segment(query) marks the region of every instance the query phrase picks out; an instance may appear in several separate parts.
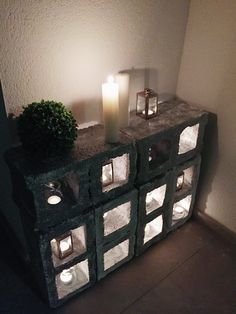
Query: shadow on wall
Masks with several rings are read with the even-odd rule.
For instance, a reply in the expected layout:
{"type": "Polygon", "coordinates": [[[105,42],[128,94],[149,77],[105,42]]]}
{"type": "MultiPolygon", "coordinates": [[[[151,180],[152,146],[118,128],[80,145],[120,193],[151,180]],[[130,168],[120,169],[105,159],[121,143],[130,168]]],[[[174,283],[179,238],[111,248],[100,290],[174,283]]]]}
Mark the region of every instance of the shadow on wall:
{"type": "MultiPolygon", "coordinates": [[[[126,69],[118,72],[121,73],[127,73],[130,75],[129,96],[129,107],[131,111],[136,109],[136,94],[141,91],[145,88],[150,88],[158,92],[157,89],[158,77],[158,73],[157,69],[153,68],[133,68],[129,69],[126,69]]],[[[101,123],[102,119],[102,89],[101,91],[101,95],[100,99],[91,99],[89,98],[84,100],[80,100],[72,103],[69,107],[76,120],[79,125],[90,122],[94,122],[101,123]]]]}
{"type": "Polygon", "coordinates": [[[130,76],[129,97],[129,105],[130,111],[135,110],[136,108],[136,96],[137,92],[144,90],[144,88],[148,88],[152,89],[157,92],[158,92],[157,88],[158,82],[158,73],[157,69],[153,68],[139,68],[135,69],[135,68],[124,70],[119,72],[128,73],[130,76]]]}
{"type": "Polygon", "coordinates": [[[212,184],[218,167],[219,159],[218,135],[217,115],[213,113],[209,113],[208,117],[208,121],[205,132],[204,141],[204,145],[202,153],[202,159],[200,175],[197,191],[196,202],[196,208],[200,211],[205,212],[207,206],[207,202],[208,196],[212,190],[212,184]]]}

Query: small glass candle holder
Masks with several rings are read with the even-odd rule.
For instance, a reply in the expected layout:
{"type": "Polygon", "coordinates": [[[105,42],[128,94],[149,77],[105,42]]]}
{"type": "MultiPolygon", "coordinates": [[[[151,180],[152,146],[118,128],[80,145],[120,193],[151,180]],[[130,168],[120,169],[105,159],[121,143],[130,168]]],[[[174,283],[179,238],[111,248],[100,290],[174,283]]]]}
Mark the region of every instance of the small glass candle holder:
{"type": "Polygon", "coordinates": [[[144,91],[137,93],[136,102],[136,114],[144,119],[148,120],[149,119],[157,116],[158,112],[158,94],[153,91],[150,89],[146,88],[144,91]]]}
{"type": "Polygon", "coordinates": [[[108,162],[102,166],[102,183],[103,187],[105,187],[113,183],[114,181],[114,174],[113,163],[114,162],[110,161],[108,162]]]}
{"type": "Polygon", "coordinates": [[[55,205],[59,204],[62,200],[62,197],[63,195],[61,191],[61,186],[60,182],[49,182],[49,183],[45,185],[45,193],[47,201],[47,203],[51,205],[55,205]]]}
{"type": "Polygon", "coordinates": [[[73,243],[72,232],[70,231],[54,239],[55,241],[54,252],[59,259],[63,259],[73,253],[73,243]]]}
{"type": "Polygon", "coordinates": [[[176,186],[176,191],[178,191],[182,189],[184,184],[184,171],[182,171],[182,172],[178,174],[176,186]]]}

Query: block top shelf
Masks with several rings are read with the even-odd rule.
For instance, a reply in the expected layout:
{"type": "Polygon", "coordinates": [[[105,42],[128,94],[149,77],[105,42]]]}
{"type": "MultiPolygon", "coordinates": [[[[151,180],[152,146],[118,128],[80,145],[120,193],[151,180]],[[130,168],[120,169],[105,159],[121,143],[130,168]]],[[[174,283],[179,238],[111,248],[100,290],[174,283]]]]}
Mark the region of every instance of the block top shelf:
{"type": "Polygon", "coordinates": [[[43,161],[28,159],[21,146],[16,147],[12,148],[7,152],[6,156],[6,160],[15,166],[23,175],[27,177],[31,177],[40,175],[55,171],[60,168],[64,168],[70,167],[74,164],[88,160],[94,157],[104,153],[114,151],[118,149],[123,146],[129,145],[133,145],[133,140],[128,136],[121,132],[119,132],[119,140],[116,144],[111,144],[105,143],[105,138],[104,127],[100,124],[86,128],[78,130],[78,136],[73,149],[69,155],[43,161]]]}
{"type": "Polygon", "coordinates": [[[105,143],[104,128],[102,125],[97,125],[83,129],[78,130],[78,137],[75,142],[75,146],[70,155],[61,157],[47,161],[38,161],[27,158],[22,149],[21,146],[10,149],[7,154],[6,158],[9,163],[17,168],[25,177],[33,177],[55,171],[61,168],[66,169],[80,162],[85,162],[96,156],[118,150],[121,146],[133,145],[135,140],[139,140],[158,133],[164,132],[174,127],[201,117],[207,114],[206,112],[184,102],[177,100],[159,105],[159,115],[155,118],[149,120],[145,120],[135,115],[135,112],[131,113],[130,126],[121,130],[119,133],[119,142],[115,144],[109,144],[105,143]]]}
{"type": "Polygon", "coordinates": [[[161,133],[179,125],[186,123],[192,120],[200,118],[205,115],[207,115],[207,112],[202,110],[183,101],[175,100],[171,102],[159,104],[159,114],[157,117],[145,120],[136,115],[135,111],[131,113],[130,122],[129,127],[121,129],[123,132],[133,138],[133,139],[140,140],[154,134],[161,133]]]}

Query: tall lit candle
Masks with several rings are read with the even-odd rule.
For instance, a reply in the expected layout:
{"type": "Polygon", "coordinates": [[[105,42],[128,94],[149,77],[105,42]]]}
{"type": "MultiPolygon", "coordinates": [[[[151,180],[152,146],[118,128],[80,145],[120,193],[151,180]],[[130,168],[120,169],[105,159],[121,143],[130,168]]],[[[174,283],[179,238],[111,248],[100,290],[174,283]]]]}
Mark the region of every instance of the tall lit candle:
{"type": "Polygon", "coordinates": [[[118,141],[119,121],[119,93],[118,84],[114,82],[114,77],[110,76],[109,75],[107,83],[102,84],[103,109],[103,116],[105,131],[105,138],[106,142],[110,143],[114,143],[118,141]]]}
{"type": "Polygon", "coordinates": [[[129,74],[127,73],[120,73],[116,76],[116,80],[118,84],[119,88],[119,123],[120,127],[127,127],[129,124],[129,74]]]}

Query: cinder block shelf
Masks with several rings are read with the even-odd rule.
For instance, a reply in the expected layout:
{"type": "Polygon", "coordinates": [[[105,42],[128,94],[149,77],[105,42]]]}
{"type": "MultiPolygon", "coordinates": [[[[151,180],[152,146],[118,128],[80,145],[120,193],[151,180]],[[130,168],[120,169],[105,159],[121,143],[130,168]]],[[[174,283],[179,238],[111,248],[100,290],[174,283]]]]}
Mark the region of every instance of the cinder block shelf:
{"type": "Polygon", "coordinates": [[[207,122],[207,113],[178,100],[160,105],[160,112],[157,117],[146,121],[132,113],[129,127],[121,130],[119,134],[119,143],[107,145],[104,141],[104,126],[98,125],[78,131],[78,137],[73,150],[69,156],[47,161],[38,161],[27,158],[20,147],[11,149],[5,156],[11,173],[13,185],[13,197],[20,210],[23,228],[26,236],[31,270],[44,298],[48,301],[51,307],[57,307],[71,297],[90,287],[95,283],[136,256],[141,254],[151,246],[165,237],[170,232],[184,224],[192,215],[201,161],[200,155],[203,144],[204,129],[207,122]]]}

